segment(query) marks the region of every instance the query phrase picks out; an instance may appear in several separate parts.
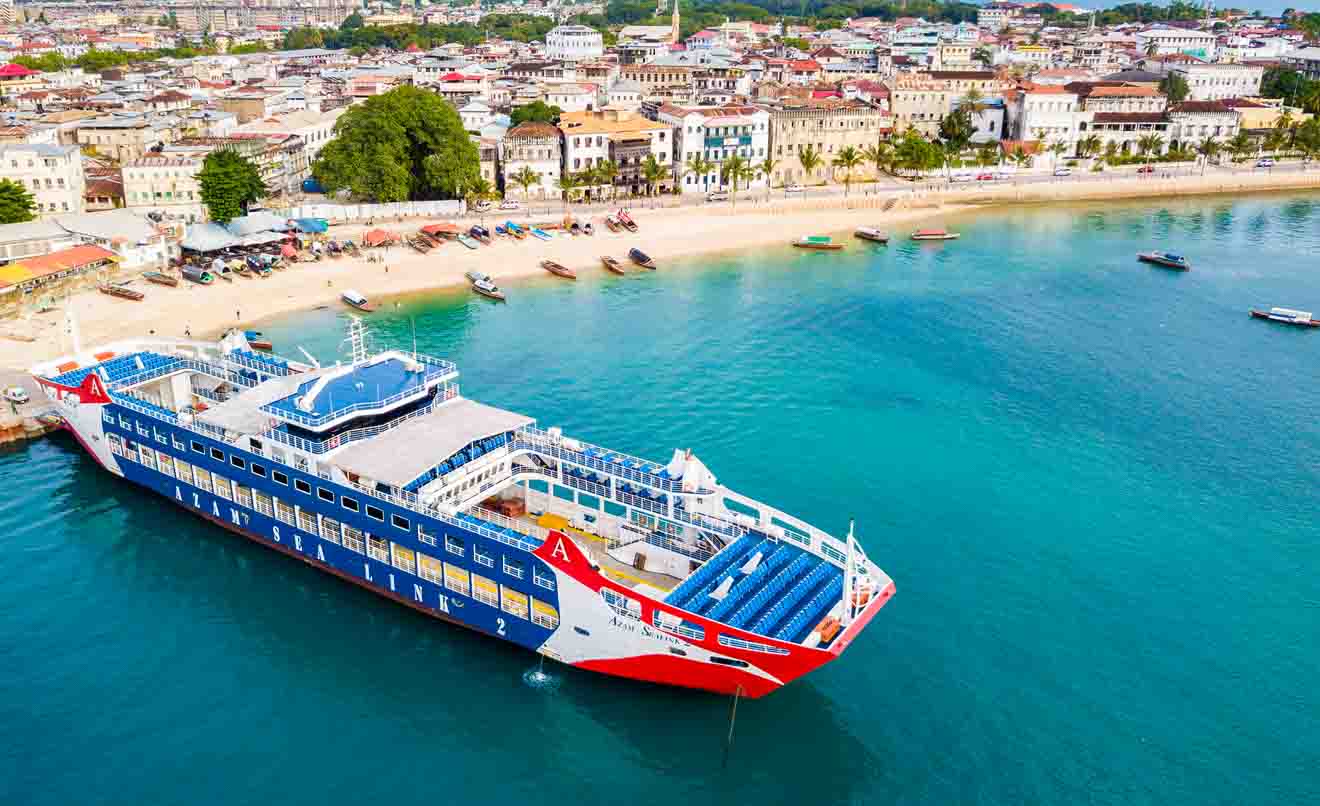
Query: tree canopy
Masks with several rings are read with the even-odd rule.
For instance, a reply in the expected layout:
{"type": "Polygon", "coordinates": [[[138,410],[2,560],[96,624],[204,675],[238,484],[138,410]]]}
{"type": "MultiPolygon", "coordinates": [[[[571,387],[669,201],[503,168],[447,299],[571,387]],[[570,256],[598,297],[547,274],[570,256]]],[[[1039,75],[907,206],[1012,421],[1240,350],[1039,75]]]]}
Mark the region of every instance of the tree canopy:
{"type": "Polygon", "coordinates": [[[335,137],[323,148],[312,168],[314,177],[330,194],[345,189],[355,197],[376,202],[462,198],[480,179],[479,155],[454,108],[434,93],[411,86],[401,86],[350,108],[335,124],[335,137]]]}
{"type": "Polygon", "coordinates": [[[510,117],[511,122],[510,127],[529,121],[557,124],[562,113],[562,109],[556,106],[548,105],[539,99],[529,104],[513,108],[510,117]]]}
{"type": "Polygon", "coordinates": [[[21,184],[9,179],[0,179],[0,224],[19,223],[34,219],[35,202],[31,193],[21,184]]]}
{"type": "Polygon", "coordinates": [[[1160,91],[1165,94],[1170,104],[1180,103],[1186,99],[1190,93],[1190,89],[1186,80],[1182,75],[1175,73],[1169,73],[1160,81],[1159,86],[1160,91]]]}
{"type": "Polygon", "coordinates": [[[223,223],[245,214],[249,205],[265,196],[267,191],[256,166],[245,157],[228,148],[207,154],[202,170],[197,174],[201,197],[211,219],[223,223]]]}

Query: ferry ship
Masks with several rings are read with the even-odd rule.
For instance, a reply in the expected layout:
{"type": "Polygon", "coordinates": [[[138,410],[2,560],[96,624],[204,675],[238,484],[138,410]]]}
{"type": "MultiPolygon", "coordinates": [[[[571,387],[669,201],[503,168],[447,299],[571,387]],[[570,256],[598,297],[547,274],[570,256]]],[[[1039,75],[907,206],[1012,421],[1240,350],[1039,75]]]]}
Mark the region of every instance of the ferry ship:
{"type": "Polygon", "coordinates": [[[66,428],[102,467],[230,531],[437,618],[512,642],[561,663],[626,678],[758,698],[840,656],[892,596],[896,586],[867,556],[850,530],[842,540],[722,485],[694,452],[676,450],[668,463],[649,461],[583,442],[533,419],[460,396],[453,362],[401,350],[368,351],[366,329],[355,316],[349,323],[350,359],[326,367],[252,351],[240,330],[214,341],[135,339],[39,364],[34,372],[66,428]]]}

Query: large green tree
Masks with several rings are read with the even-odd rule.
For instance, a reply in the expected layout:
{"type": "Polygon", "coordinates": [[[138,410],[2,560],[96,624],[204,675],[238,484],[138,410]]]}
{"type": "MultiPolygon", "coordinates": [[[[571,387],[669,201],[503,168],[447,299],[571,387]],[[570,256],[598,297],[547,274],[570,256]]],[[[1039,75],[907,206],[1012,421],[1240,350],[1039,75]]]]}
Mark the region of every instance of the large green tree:
{"type": "Polygon", "coordinates": [[[323,148],[312,168],[314,177],[330,193],[346,189],[356,198],[376,202],[462,198],[481,176],[478,149],[465,131],[456,110],[435,93],[412,86],[401,86],[350,108],[335,124],[335,137],[323,148]]]}
{"type": "Polygon", "coordinates": [[[202,170],[197,175],[201,197],[211,219],[223,223],[245,214],[249,205],[265,196],[267,191],[258,169],[249,159],[228,148],[210,153],[205,159],[202,170]]]}
{"type": "Polygon", "coordinates": [[[10,179],[0,179],[0,224],[5,224],[29,221],[34,218],[35,202],[31,193],[22,185],[10,179]]]}
{"type": "Polygon", "coordinates": [[[544,101],[538,100],[528,104],[512,108],[510,116],[510,129],[524,122],[541,122],[553,125],[557,124],[562,113],[562,109],[556,106],[546,104],[544,101]]]}
{"type": "Polygon", "coordinates": [[[1186,100],[1190,92],[1189,84],[1184,77],[1176,73],[1169,73],[1159,82],[1159,89],[1167,98],[1169,104],[1176,104],[1186,100]]]}

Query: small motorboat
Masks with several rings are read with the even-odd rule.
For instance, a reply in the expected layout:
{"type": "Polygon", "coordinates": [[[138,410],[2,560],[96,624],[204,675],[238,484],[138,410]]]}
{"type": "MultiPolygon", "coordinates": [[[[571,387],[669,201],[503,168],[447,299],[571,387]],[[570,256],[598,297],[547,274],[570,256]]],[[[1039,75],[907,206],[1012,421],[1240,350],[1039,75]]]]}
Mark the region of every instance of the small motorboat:
{"type": "Polygon", "coordinates": [[[273,350],[273,345],[271,341],[265,337],[260,331],[244,331],[245,338],[250,348],[257,350],[269,351],[273,350]]]}
{"type": "Polygon", "coordinates": [[[113,283],[101,283],[98,287],[102,293],[124,299],[135,301],[141,301],[146,297],[143,293],[129,288],[121,284],[113,283]]]}
{"type": "Polygon", "coordinates": [[[179,284],[179,280],[176,276],[159,272],[152,271],[144,272],[143,276],[148,282],[176,288],[179,284]]]}
{"type": "Polygon", "coordinates": [[[618,222],[631,233],[635,233],[639,231],[639,227],[626,211],[620,210],[617,214],[618,222]]]}
{"type": "Polygon", "coordinates": [[[829,236],[804,236],[793,241],[792,245],[798,248],[814,250],[833,251],[843,249],[843,244],[833,242],[829,236]]]}
{"type": "Polygon", "coordinates": [[[605,219],[605,224],[610,231],[616,233],[620,231],[621,225],[614,215],[608,215],[605,219]]]}
{"type": "Polygon", "coordinates": [[[553,261],[543,260],[540,264],[542,268],[556,275],[575,280],[577,276],[575,271],[553,261]]]}
{"type": "Polygon", "coordinates": [[[530,231],[533,236],[542,240],[550,240],[553,235],[538,227],[533,227],[530,231]]]}
{"type": "Polygon", "coordinates": [[[626,270],[621,262],[610,256],[601,256],[600,259],[606,269],[614,273],[621,275],[626,274],[626,270]]]}
{"type": "Polygon", "coordinates": [[[364,312],[372,312],[376,309],[374,305],[368,301],[366,297],[359,292],[352,289],[345,289],[341,294],[341,300],[351,307],[364,312]]]}
{"type": "Polygon", "coordinates": [[[1313,318],[1312,312],[1275,307],[1265,311],[1250,309],[1250,315],[1254,318],[1301,327],[1315,328],[1320,327],[1320,321],[1313,318]]]}
{"type": "Polygon", "coordinates": [[[499,301],[506,301],[506,296],[487,274],[475,271],[469,271],[464,274],[470,282],[472,288],[477,294],[499,301]]]}
{"type": "Polygon", "coordinates": [[[1190,264],[1186,257],[1176,254],[1158,251],[1138,253],[1138,261],[1181,271],[1186,271],[1190,269],[1190,264]]]}
{"type": "Polygon", "coordinates": [[[854,233],[855,237],[874,242],[883,244],[887,244],[889,240],[888,233],[873,227],[858,227],[854,233]]]}
{"type": "Polygon", "coordinates": [[[629,251],[629,258],[637,265],[653,270],[657,268],[655,262],[639,249],[634,248],[629,251]]]}
{"type": "Polygon", "coordinates": [[[211,285],[214,281],[214,275],[208,270],[198,266],[186,265],[181,268],[182,277],[192,282],[204,285],[211,285]]]}
{"type": "Polygon", "coordinates": [[[485,245],[490,245],[493,241],[489,230],[482,226],[472,226],[469,231],[469,236],[479,242],[485,245]]]}
{"type": "Polygon", "coordinates": [[[950,233],[942,229],[923,229],[915,232],[911,235],[911,239],[915,241],[928,241],[951,240],[961,237],[959,233],[950,233]]]}
{"type": "Polygon", "coordinates": [[[456,238],[457,241],[469,249],[475,250],[479,248],[478,242],[474,239],[464,234],[459,234],[456,238]]]}

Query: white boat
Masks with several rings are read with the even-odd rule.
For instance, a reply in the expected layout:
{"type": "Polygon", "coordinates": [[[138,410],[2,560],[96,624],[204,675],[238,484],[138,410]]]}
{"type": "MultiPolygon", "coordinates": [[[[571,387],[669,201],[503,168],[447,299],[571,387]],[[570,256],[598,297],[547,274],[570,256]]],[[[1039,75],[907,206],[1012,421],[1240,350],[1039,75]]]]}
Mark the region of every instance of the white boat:
{"type": "Polygon", "coordinates": [[[366,312],[371,312],[375,310],[375,306],[367,300],[363,294],[352,289],[346,289],[340,293],[341,300],[353,308],[366,312]]]}

